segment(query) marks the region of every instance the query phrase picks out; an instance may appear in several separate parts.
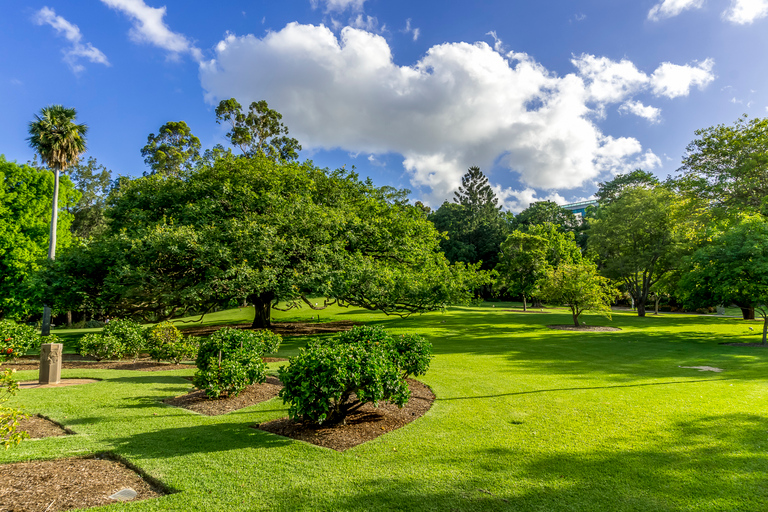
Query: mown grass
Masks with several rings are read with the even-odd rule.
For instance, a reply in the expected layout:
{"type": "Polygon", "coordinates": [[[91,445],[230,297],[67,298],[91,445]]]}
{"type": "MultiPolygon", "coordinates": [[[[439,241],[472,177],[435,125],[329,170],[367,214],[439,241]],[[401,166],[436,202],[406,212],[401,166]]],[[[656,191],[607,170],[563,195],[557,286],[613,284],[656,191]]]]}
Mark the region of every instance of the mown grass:
{"type": "MultiPolygon", "coordinates": [[[[180,377],[193,374],[193,369],[158,373],[99,370],[64,370],[62,376],[100,378],[100,383],[63,388],[23,390],[13,401],[30,412],[44,414],[74,430],[79,435],[30,441],[0,453],[0,462],[46,459],[105,451],[115,452],[179,492],[151,501],[111,505],[109,510],[374,510],[667,511],[763,511],[768,509],[768,352],[762,348],[726,346],[720,342],[760,341],[747,327],[755,324],[737,319],[669,314],[640,319],[629,313],[616,313],[612,320],[586,315],[587,324],[620,326],[621,332],[573,332],[548,330],[546,324],[569,324],[570,318],[565,309],[523,314],[505,311],[510,305],[497,303],[399,319],[359,310],[330,309],[321,313],[321,320],[348,319],[379,323],[395,333],[420,332],[433,341],[435,354],[430,371],[422,378],[439,397],[427,415],[403,428],[341,454],[253,429],[249,426],[286,415],[279,399],[213,418],[162,405],[161,398],[185,393],[191,385],[180,377]],[[701,372],[680,366],[722,367],[723,373],[701,372]]],[[[308,339],[294,338],[285,341],[279,355],[292,356],[308,339]]],[[[318,313],[305,311],[277,314],[277,318],[305,319],[318,313]]],[[[21,372],[21,379],[36,379],[34,372],[21,372]]]]}

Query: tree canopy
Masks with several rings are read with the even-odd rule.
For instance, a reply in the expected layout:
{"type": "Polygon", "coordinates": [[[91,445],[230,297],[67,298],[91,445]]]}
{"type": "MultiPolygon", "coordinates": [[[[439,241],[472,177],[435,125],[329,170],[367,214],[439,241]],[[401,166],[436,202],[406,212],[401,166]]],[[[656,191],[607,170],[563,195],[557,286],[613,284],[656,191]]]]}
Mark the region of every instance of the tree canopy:
{"type": "Polygon", "coordinates": [[[172,175],[179,175],[182,171],[191,169],[195,162],[200,159],[199,151],[201,147],[199,139],[193,135],[188,125],[183,121],[168,122],[161,126],[157,135],[151,133],[147,139],[147,144],[141,149],[141,153],[145,158],[145,163],[151,167],[153,173],[162,173],[172,175]]]}
{"type": "Polygon", "coordinates": [[[514,229],[526,230],[530,226],[550,223],[558,226],[561,231],[574,231],[579,227],[579,222],[572,212],[563,208],[551,200],[534,202],[514,217],[513,224],[514,229]]]}
{"type": "Polygon", "coordinates": [[[274,160],[290,161],[297,160],[301,146],[295,138],[288,137],[288,129],[281,121],[283,116],[278,112],[269,108],[267,102],[263,100],[251,103],[246,114],[239,102],[234,97],[220,102],[215,111],[217,124],[228,123],[232,129],[226,134],[232,145],[238,147],[245,156],[252,156],[263,155],[274,160]]]}
{"type": "Polygon", "coordinates": [[[595,194],[596,198],[601,205],[607,205],[619,198],[623,192],[628,189],[637,187],[650,188],[654,188],[660,184],[659,180],[651,173],[641,169],[637,169],[627,174],[618,174],[611,180],[604,182],[598,183],[598,190],[595,194]]]}
{"type": "Polygon", "coordinates": [[[596,264],[588,260],[584,260],[577,262],[568,262],[555,267],[549,267],[539,281],[538,286],[541,298],[556,304],[565,305],[571,309],[574,326],[579,327],[579,316],[585,311],[594,311],[610,318],[611,312],[611,304],[618,294],[618,292],[608,279],[599,275],[596,264]]]}
{"type": "Polygon", "coordinates": [[[347,170],[325,171],[308,164],[280,163],[263,156],[243,159],[225,155],[209,166],[201,166],[182,179],[170,176],[148,176],[122,183],[109,197],[109,232],[57,267],[50,282],[67,283],[56,275],[76,275],[78,267],[96,271],[95,278],[78,284],[89,293],[66,295],[72,300],[98,296],[100,306],[127,314],[169,316],[190,310],[200,312],[246,299],[256,307],[255,328],[270,325],[269,309],[279,304],[316,306],[310,296],[323,296],[332,301],[402,315],[439,308],[467,298],[469,291],[483,280],[464,265],[449,265],[439,250],[439,235],[420,210],[408,204],[405,191],[374,187],[347,170]]]}

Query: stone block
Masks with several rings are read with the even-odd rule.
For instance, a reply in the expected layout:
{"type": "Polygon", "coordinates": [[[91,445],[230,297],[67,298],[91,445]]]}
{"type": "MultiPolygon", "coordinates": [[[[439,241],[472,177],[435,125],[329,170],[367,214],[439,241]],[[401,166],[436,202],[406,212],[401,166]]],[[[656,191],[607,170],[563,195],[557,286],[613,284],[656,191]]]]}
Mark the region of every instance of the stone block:
{"type": "Polygon", "coordinates": [[[61,367],[63,348],[63,344],[59,343],[41,344],[39,378],[39,384],[59,384],[61,375],[61,367]]]}

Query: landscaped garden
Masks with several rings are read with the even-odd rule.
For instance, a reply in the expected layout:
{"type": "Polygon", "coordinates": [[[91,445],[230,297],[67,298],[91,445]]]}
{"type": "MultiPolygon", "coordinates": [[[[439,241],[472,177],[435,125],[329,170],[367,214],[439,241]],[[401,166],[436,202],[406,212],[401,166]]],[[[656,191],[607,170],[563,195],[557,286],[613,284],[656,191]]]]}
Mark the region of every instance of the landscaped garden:
{"type": "MultiPolygon", "coordinates": [[[[191,392],[195,368],[151,371],[75,368],[62,370],[62,379],[98,379],[95,383],[53,388],[23,389],[7,403],[31,414],[42,414],[75,434],[29,440],[0,453],[2,464],[108,454],[143,472],[146,479],[169,494],[141,501],[112,504],[110,510],[560,510],[683,510],[688,511],[765,510],[768,486],[768,401],[765,394],[768,372],[768,355],[763,347],[723,344],[760,342],[761,323],[717,316],[670,314],[640,318],[630,312],[614,312],[612,320],[584,313],[580,318],[589,325],[619,327],[617,332],[551,330],[546,326],[571,323],[571,310],[562,307],[513,313],[520,305],[496,302],[399,319],[359,309],[331,307],[322,312],[321,322],[350,321],[383,326],[391,334],[419,333],[432,343],[433,358],[428,372],[417,379],[430,386],[437,399],[421,418],[343,452],[265,432],[257,426],[287,416],[287,408],[279,397],[214,417],[167,405],[162,401],[191,392]]],[[[253,311],[234,310],[205,317],[206,324],[251,322],[253,311]]],[[[285,335],[276,358],[295,357],[310,338],[285,335]]],[[[306,309],[274,314],[274,321],[317,321],[317,313],[306,309]]],[[[17,371],[18,381],[37,380],[36,370],[17,371]]],[[[63,338],[70,353],[82,331],[63,338]]],[[[271,377],[287,361],[267,362],[271,377]]],[[[0,493],[0,511],[13,508],[0,493]]],[[[366,420],[378,421],[374,412],[366,420]]]]}

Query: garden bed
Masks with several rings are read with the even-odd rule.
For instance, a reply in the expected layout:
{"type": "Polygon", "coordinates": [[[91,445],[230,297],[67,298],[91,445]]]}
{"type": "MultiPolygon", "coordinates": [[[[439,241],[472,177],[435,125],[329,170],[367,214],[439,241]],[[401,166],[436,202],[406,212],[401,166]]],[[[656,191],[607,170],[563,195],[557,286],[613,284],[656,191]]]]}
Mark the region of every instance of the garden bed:
{"type": "Polygon", "coordinates": [[[212,416],[224,414],[252,405],[269,400],[277,396],[283,386],[277,378],[270,376],[265,383],[247,386],[238,396],[215,399],[208,398],[203,390],[196,390],[184,395],[163,400],[164,404],[188,409],[205,415],[212,416]]]}
{"type": "Polygon", "coordinates": [[[590,326],[584,325],[577,327],[573,325],[567,324],[560,324],[556,325],[547,325],[547,328],[557,330],[573,331],[596,332],[608,332],[621,331],[621,329],[619,328],[607,326],[590,326]]]}

